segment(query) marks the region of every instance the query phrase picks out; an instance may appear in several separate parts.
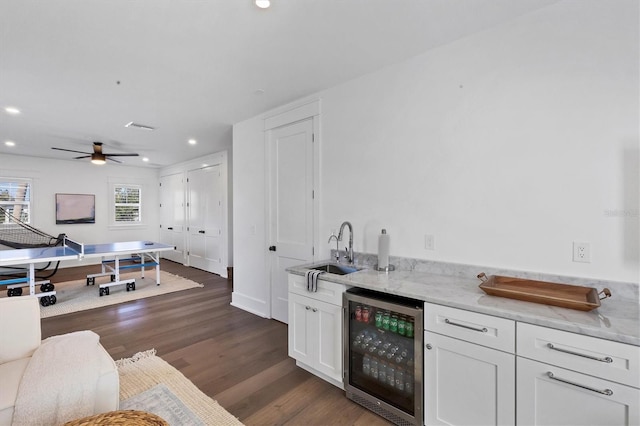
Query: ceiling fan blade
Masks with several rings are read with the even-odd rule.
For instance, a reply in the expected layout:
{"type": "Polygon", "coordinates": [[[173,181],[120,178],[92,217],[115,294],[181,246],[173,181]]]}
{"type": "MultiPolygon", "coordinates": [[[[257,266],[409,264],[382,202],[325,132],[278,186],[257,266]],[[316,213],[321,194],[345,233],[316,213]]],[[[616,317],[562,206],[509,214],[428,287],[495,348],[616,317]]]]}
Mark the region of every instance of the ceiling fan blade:
{"type": "Polygon", "coordinates": [[[104,155],[109,156],[139,156],[139,154],[135,153],[123,153],[109,154],[105,153],[104,155]]]}
{"type": "Polygon", "coordinates": [[[53,150],[57,150],[71,152],[77,153],[86,154],[90,155],[92,153],[88,153],[81,151],[65,149],[60,148],[52,147],[53,150]]]}
{"type": "Polygon", "coordinates": [[[114,161],[113,162],[122,164],[122,162],[111,158],[108,156],[105,158],[110,161],[114,161]]]}
{"type": "Polygon", "coordinates": [[[75,157],[72,159],[80,159],[89,158],[92,156],[90,155],[86,155],[84,156],[75,157]]]}

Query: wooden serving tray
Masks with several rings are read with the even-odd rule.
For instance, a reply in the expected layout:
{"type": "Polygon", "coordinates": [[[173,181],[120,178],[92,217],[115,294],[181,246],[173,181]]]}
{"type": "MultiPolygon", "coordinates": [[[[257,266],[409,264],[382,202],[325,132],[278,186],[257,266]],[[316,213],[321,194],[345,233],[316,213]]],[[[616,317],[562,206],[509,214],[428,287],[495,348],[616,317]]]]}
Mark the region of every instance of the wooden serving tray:
{"type": "Polygon", "coordinates": [[[611,292],[606,288],[599,293],[595,288],[530,280],[511,277],[493,275],[487,278],[484,273],[480,273],[477,277],[483,281],[479,286],[484,292],[490,295],[555,306],[585,311],[589,311],[600,306],[600,300],[611,296],[611,292]],[[602,298],[598,296],[601,293],[605,294],[602,298]]]}

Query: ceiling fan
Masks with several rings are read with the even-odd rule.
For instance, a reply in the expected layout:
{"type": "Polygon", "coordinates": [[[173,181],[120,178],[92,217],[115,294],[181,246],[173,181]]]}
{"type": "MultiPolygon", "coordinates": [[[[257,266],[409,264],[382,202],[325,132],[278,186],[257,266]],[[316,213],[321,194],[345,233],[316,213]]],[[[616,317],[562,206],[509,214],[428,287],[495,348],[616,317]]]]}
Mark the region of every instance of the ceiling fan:
{"type": "Polygon", "coordinates": [[[56,150],[79,153],[85,155],[73,158],[76,159],[91,158],[92,163],[101,165],[106,163],[106,159],[118,163],[123,163],[120,161],[116,160],[110,157],[122,157],[129,156],[127,157],[140,156],[136,153],[117,153],[109,154],[102,151],[103,142],[93,142],[93,153],[89,153],[80,151],[66,149],[60,148],[52,147],[52,149],[56,150]]]}

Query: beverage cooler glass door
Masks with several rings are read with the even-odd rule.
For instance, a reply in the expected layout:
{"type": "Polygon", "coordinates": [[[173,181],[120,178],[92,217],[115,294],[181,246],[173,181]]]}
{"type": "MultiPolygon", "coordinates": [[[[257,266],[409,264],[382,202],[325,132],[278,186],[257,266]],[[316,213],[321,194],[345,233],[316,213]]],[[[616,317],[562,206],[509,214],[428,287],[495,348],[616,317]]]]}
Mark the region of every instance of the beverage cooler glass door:
{"type": "Polygon", "coordinates": [[[347,397],[353,400],[397,424],[422,425],[423,414],[422,369],[423,302],[360,289],[352,289],[344,293],[345,322],[344,343],[345,352],[344,365],[345,390],[347,397]]]}

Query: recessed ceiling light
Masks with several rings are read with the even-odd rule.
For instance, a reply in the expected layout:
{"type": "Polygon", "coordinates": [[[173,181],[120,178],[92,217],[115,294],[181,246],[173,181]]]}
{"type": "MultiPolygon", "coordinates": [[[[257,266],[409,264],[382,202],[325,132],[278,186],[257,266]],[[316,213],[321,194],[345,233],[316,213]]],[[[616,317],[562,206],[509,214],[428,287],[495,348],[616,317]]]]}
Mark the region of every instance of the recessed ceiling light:
{"type": "Polygon", "coordinates": [[[197,144],[197,141],[194,139],[189,139],[188,142],[189,144],[193,145],[197,144]]]}
{"type": "Polygon", "coordinates": [[[16,145],[14,141],[6,141],[5,144],[6,146],[11,147],[15,146],[16,145]]]}
{"type": "Polygon", "coordinates": [[[144,162],[148,162],[149,160],[149,158],[147,157],[143,157],[142,160],[144,162]]]}
{"type": "Polygon", "coordinates": [[[20,114],[21,111],[17,108],[13,107],[6,107],[5,110],[8,113],[13,115],[20,114]]]}
{"type": "Polygon", "coordinates": [[[269,7],[270,5],[270,0],[255,0],[255,4],[260,8],[265,9],[269,7]]]}

